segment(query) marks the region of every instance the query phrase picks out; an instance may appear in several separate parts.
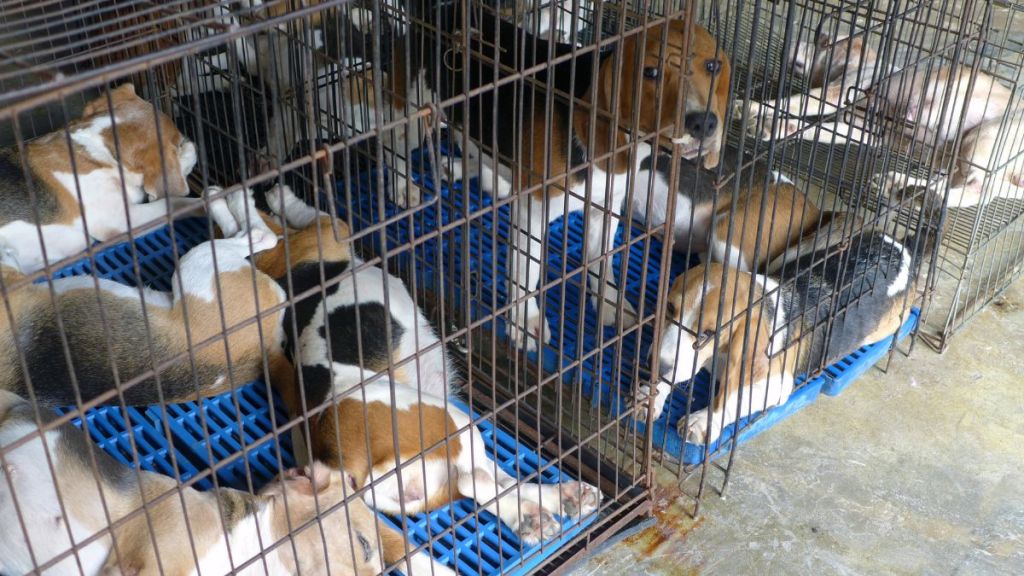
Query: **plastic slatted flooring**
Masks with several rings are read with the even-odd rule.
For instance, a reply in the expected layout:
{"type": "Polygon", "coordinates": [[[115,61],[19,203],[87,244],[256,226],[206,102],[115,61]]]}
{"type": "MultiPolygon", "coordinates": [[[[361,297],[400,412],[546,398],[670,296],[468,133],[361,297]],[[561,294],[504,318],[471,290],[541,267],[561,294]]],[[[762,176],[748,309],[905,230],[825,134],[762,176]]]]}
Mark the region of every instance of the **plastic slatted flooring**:
{"type": "MultiPolygon", "coordinates": [[[[444,290],[455,295],[454,302],[468,302],[473,319],[486,318],[506,303],[510,211],[507,205],[493,211],[491,195],[481,193],[474,179],[467,195],[460,183],[441,185],[441,199],[429,191],[436,190],[427,170],[413,171],[412,179],[424,186],[422,206],[410,216],[401,217],[401,210],[390,205],[382,215],[375,196],[353,198],[354,212],[346,215],[356,230],[376,223],[389,222],[384,231],[387,249],[396,251],[412,242],[418,247],[397,254],[400,270],[415,270],[421,286],[438,286],[439,270],[444,270],[444,290]],[[452,226],[452,222],[468,217],[471,223],[452,226]],[[440,225],[448,231],[438,237],[436,231],[440,225]]],[[[551,343],[542,350],[545,369],[554,372],[578,358],[587,357],[579,369],[565,371],[564,380],[580,387],[593,402],[602,404],[613,416],[627,407],[636,380],[647,377],[652,333],[648,327],[641,333],[634,331],[621,340],[621,352],[616,363],[616,345],[609,345],[606,352],[594,354],[600,347],[596,335],[600,333],[605,342],[616,335],[612,326],[599,331],[595,324],[597,314],[586,295],[583,267],[584,226],[582,213],[572,213],[555,221],[548,230],[545,284],[568,275],[567,283],[546,291],[542,308],[551,329],[551,343]]],[[[743,443],[817,399],[821,392],[834,396],[886,355],[892,344],[892,337],[849,355],[809,381],[798,378],[797,388],[786,404],[741,420],[738,442],[743,443]]],[[[710,386],[708,372],[702,371],[689,383],[675,389],[661,417],[654,424],[654,445],[690,465],[725,455],[731,447],[732,430],[727,430],[705,451],[705,446],[685,442],[676,431],[677,421],[686,414],[687,398],[692,387],[691,413],[709,404],[710,386]]],[[[621,283],[624,259],[626,297],[643,316],[654,312],[663,244],[657,239],[642,239],[642,230],[630,229],[628,250],[623,248],[624,225],[616,231],[616,250],[610,275],[621,283]]],[[[670,281],[697,261],[675,253],[671,261],[670,281]]],[[[917,326],[918,310],[911,310],[897,337],[902,340],[917,326]]],[[[492,327],[504,335],[504,320],[499,316],[492,327]]],[[[425,167],[416,155],[410,165],[425,167]]],[[[374,240],[376,251],[382,248],[379,235],[374,240]]]]}
{"type": "MultiPolygon", "coordinates": [[[[104,407],[89,410],[86,415],[90,435],[101,448],[126,464],[185,480],[217,465],[216,478],[220,485],[246,490],[250,475],[255,490],[270,480],[283,468],[295,466],[289,436],[283,435],[279,446],[271,436],[276,424],[288,421],[282,402],[263,382],[257,381],[225,394],[195,402],[134,408],[104,407]]],[[[454,531],[435,542],[430,552],[438,559],[464,574],[524,574],[553,553],[595,519],[594,515],[580,520],[565,519],[560,537],[525,548],[513,532],[487,511],[478,511],[474,502],[465,498],[427,514],[419,514],[406,519],[384,518],[393,525],[405,531],[416,546],[452,527],[454,531]]],[[[95,254],[93,260],[84,259],[59,270],[54,277],[92,274],[134,286],[140,283],[157,290],[170,290],[175,259],[173,245],[180,255],[210,237],[206,219],[190,218],[95,254]],[[134,272],[137,261],[139,273],[134,272]]],[[[485,420],[479,424],[488,452],[504,470],[516,477],[533,475],[533,481],[553,483],[571,479],[549,462],[485,420]]],[[[195,483],[201,491],[215,486],[208,476],[195,483]]],[[[459,409],[468,410],[466,405],[454,400],[459,409]]],[[[81,427],[81,418],[75,418],[74,423],[81,427]]]]}

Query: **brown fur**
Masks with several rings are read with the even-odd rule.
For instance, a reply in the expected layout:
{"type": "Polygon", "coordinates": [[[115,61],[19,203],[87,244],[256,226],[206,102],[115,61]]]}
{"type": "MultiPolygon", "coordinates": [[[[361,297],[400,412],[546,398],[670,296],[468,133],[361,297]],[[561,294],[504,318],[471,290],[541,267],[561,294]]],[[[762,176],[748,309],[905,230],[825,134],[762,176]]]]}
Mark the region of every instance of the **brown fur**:
{"type": "Polygon", "coordinates": [[[805,235],[818,227],[820,212],[807,196],[790,184],[770,184],[763,193],[753,188],[743,191],[733,211],[728,202],[722,204],[715,222],[715,238],[723,243],[728,236],[730,220],[732,214],[732,246],[737,247],[752,271],[759,271],[790,247],[794,247],[805,235]]]}

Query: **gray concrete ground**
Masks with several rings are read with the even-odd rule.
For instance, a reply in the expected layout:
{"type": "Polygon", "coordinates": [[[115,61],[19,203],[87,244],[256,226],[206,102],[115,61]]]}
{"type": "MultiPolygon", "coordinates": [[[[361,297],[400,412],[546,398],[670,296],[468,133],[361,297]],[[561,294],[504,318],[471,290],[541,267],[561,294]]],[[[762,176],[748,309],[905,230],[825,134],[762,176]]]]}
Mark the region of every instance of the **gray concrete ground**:
{"type": "Polygon", "coordinates": [[[596,554],[573,569],[573,576],[656,574],[1024,574],[1024,282],[1018,282],[959,333],[946,353],[939,355],[919,343],[910,357],[896,356],[887,373],[872,371],[836,398],[826,397],[741,448],[724,498],[713,493],[705,497],[701,517],[695,522],[684,513],[667,481],[656,504],[660,524],[596,554]]]}

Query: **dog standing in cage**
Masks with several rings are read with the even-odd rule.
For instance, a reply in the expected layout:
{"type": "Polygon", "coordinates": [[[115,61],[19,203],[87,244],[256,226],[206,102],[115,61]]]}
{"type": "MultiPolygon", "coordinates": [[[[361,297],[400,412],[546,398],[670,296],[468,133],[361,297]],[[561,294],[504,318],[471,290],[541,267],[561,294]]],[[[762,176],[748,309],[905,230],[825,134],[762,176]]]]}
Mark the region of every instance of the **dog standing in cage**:
{"type": "Polygon", "coordinates": [[[83,252],[91,240],[106,240],[129,230],[167,217],[169,209],[198,206],[198,199],[183,198],[189,194],[186,178],[197,162],[195,145],[181,134],[169,117],[138,96],[132,84],[124,84],[86,104],[81,119],[72,122],[65,128],[28,142],[20,149],[0,150],[0,246],[6,262],[24,273],[34,272],[65,257],[83,252]]]}
{"type": "MultiPolygon", "coordinates": [[[[676,20],[649,28],[643,35],[629,34],[610,51],[591,52],[539,71],[527,81],[528,91],[536,91],[536,98],[517,94],[519,83],[506,83],[471,96],[469,101],[445,111],[463,155],[451,163],[450,178],[457,181],[478,177],[481,189],[503,196],[535,189],[517,201],[512,242],[510,297],[515,302],[507,328],[509,340],[532,349],[550,339],[550,331],[532,292],[540,282],[541,239],[550,223],[568,212],[588,208],[588,281],[601,324],[615,323],[620,296],[612,280],[601,281],[601,255],[609,250],[626,195],[636,165],[653,151],[649,142],[630,145],[630,141],[657,131],[661,137],[674,126],[678,114],[684,119],[674,143],[688,159],[702,158],[704,167],[715,167],[719,161],[729,84],[729,62],[706,29],[694,25],[689,54],[683,54],[688,22],[676,20]],[[639,110],[639,120],[632,133],[613,122],[629,123],[635,108],[639,110]],[[551,82],[556,93],[548,94],[533,83],[551,82]],[[640,106],[661,98],[662,106],[640,106]],[[676,101],[683,101],[684,111],[675,110],[676,101]],[[584,101],[574,106],[568,96],[584,101]]],[[[550,45],[483,9],[463,14],[459,5],[430,6],[411,1],[407,5],[414,45],[427,47],[413,62],[406,62],[407,78],[424,78],[432,91],[445,100],[546,61],[550,52],[562,57],[572,50],[571,45],[550,45]],[[463,18],[469,18],[470,28],[462,29],[463,18]],[[463,40],[469,43],[469,54],[464,54],[463,40]],[[443,36],[438,47],[437,29],[443,36]]],[[[625,325],[636,321],[632,305],[622,299],[625,325]]],[[[412,82],[395,89],[415,90],[412,82]]]]}
{"type": "MultiPolygon", "coordinates": [[[[173,293],[131,287],[114,281],[84,276],[56,279],[50,284],[29,284],[14,262],[4,257],[0,262],[3,283],[8,305],[0,321],[4,338],[0,339],[0,389],[12,391],[45,407],[67,406],[90,401],[117,389],[127,405],[143,405],[184,400],[230,390],[232,382],[243,383],[261,376],[263,355],[268,357],[271,371],[284,362],[281,311],[267,312],[286,299],[283,290],[269,277],[256,270],[247,259],[252,254],[276,246],[277,236],[257,230],[199,244],[183,256],[172,280],[173,293]],[[205,341],[231,330],[214,344],[205,341]],[[241,325],[258,317],[258,322],[241,325]]],[[[212,203],[215,212],[224,201],[216,198],[212,203]]]]}
{"type": "MultiPolygon", "coordinates": [[[[652,372],[661,375],[654,389],[654,419],[660,416],[675,384],[690,381],[699,369],[714,366],[717,383],[711,405],[678,420],[679,435],[692,444],[714,443],[735,421],[787,402],[798,376],[819,369],[867,345],[894,334],[901,325],[907,303],[913,299],[922,262],[933,249],[941,222],[942,200],[925,189],[925,209],[919,217],[919,232],[898,241],[881,231],[869,229],[846,235],[851,228],[837,215],[828,228],[814,232],[768,265],[766,274],[753,274],[719,263],[696,266],[675,280],[666,303],[668,323],[652,359],[652,372]]],[[[649,385],[641,385],[640,392],[650,393],[649,385]]]]}
{"type": "MultiPolygon", "coordinates": [[[[36,412],[29,402],[7,391],[0,391],[0,513],[7,524],[0,532],[0,573],[12,575],[30,573],[45,565],[49,566],[37,573],[53,575],[146,574],[328,574],[371,576],[383,573],[382,550],[401,542],[402,537],[378,521],[362,501],[354,498],[345,503],[352,482],[341,472],[319,463],[286,472],[255,494],[224,488],[203,492],[178,486],[177,480],[153,472],[132,470],[98,448],[92,448],[85,432],[66,422],[12,448],[12,444],[38,432],[36,412]]],[[[430,574],[430,565],[412,576],[430,574]]],[[[43,412],[44,425],[54,418],[47,412],[43,412]]]]}
{"type": "MultiPolygon", "coordinates": [[[[313,456],[352,475],[357,488],[369,487],[364,496],[366,503],[387,514],[410,514],[433,510],[459,496],[471,498],[501,518],[529,545],[558,534],[562,525],[553,516],[576,517],[594,512],[601,500],[597,488],[579,481],[556,484],[520,483],[497,466],[488,456],[480,433],[466,414],[446,401],[453,394],[455,373],[442,343],[400,279],[355,258],[347,241],[335,239],[328,214],[309,219],[309,207],[297,201],[288,186],[280,186],[267,193],[267,202],[280,220],[266,218],[217,222],[229,230],[247,225],[275,228],[283,223],[310,222],[306,228],[288,231],[289,261],[283,246],[255,256],[256,265],[298,294],[329,283],[323,291],[296,303],[294,315],[283,320],[290,334],[291,350],[301,378],[303,394],[283,381],[276,382],[292,413],[304,414],[328,401],[333,405],[311,417],[309,445],[313,456]]],[[[386,557],[388,563],[401,559],[386,557]]],[[[234,196],[243,202],[244,194],[234,196]]]]}

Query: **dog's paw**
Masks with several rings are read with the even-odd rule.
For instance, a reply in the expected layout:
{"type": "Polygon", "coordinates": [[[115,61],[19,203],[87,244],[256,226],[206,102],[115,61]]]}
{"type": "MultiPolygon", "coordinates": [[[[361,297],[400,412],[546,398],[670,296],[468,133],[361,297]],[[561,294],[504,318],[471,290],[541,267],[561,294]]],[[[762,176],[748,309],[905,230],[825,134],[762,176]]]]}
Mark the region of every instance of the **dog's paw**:
{"type": "Polygon", "coordinates": [[[585,482],[572,481],[559,484],[561,505],[560,516],[577,518],[589,514],[597,509],[602,499],[600,490],[596,487],[585,482]]]}
{"type": "Polygon", "coordinates": [[[421,202],[421,194],[420,187],[414,183],[408,182],[404,176],[398,174],[394,174],[393,179],[393,185],[391,188],[390,201],[400,208],[406,208],[418,206],[421,202]]]}
{"type": "Polygon", "coordinates": [[[523,347],[525,337],[525,349],[530,352],[538,351],[538,343],[545,344],[549,343],[551,336],[549,327],[546,318],[542,316],[534,298],[530,298],[526,302],[512,308],[509,312],[508,321],[506,325],[506,336],[515,347],[523,347]]]}
{"type": "Polygon", "coordinates": [[[518,513],[520,518],[519,525],[513,528],[517,533],[524,544],[532,546],[557,535],[561,530],[561,524],[547,511],[538,504],[528,500],[520,500],[518,513]]]}
{"type": "Polygon", "coordinates": [[[678,432],[680,436],[684,438],[686,442],[693,444],[702,445],[706,443],[714,443],[718,438],[722,428],[721,418],[715,417],[710,430],[708,428],[708,414],[706,409],[693,412],[688,419],[681,419],[678,423],[678,432]]]}
{"type": "MultiPolygon", "coordinates": [[[[638,396],[644,398],[644,404],[637,407],[635,419],[640,422],[646,423],[648,414],[648,406],[646,399],[650,397],[652,393],[651,386],[648,382],[639,386],[638,391],[638,396]]],[[[653,408],[653,421],[656,421],[661,416],[670,393],[662,391],[660,385],[655,387],[653,393],[654,397],[653,408]]]]}
{"type": "Polygon", "coordinates": [[[747,104],[747,109],[749,113],[747,131],[750,136],[764,140],[781,139],[801,131],[804,127],[803,122],[796,118],[786,118],[773,107],[759,102],[752,101],[747,104]]]}
{"type": "Polygon", "coordinates": [[[261,228],[253,228],[246,231],[240,232],[237,237],[244,239],[247,233],[251,246],[252,252],[256,253],[273,248],[277,245],[278,239],[277,235],[269,230],[261,228]]]}

